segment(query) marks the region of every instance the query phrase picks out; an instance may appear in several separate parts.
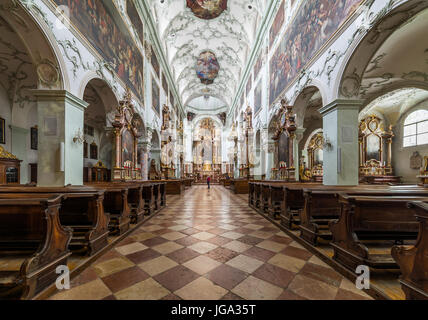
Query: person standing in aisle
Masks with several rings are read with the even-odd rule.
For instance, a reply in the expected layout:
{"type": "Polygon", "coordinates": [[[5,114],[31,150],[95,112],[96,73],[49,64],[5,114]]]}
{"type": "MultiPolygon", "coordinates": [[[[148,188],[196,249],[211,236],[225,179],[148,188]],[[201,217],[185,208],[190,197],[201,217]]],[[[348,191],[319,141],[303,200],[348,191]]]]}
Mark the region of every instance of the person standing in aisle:
{"type": "Polygon", "coordinates": [[[209,175],[207,178],[207,181],[208,189],[210,189],[210,183],[211,179],[209,175]]]}

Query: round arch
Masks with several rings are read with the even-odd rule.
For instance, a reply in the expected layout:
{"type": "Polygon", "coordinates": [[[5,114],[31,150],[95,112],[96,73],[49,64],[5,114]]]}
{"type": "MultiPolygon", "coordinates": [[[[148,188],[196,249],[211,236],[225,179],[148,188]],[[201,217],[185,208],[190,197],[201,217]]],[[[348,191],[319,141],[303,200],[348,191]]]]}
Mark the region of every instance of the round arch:
{"type": "Polygon", "coordinates": [[[368,32],[358,35],[351,45],[347,52],[339,69],[338,75],[333,86],[333,101],[340,98],[351,99],[360,99],[361,95],[360,90],[363,78],[368,66],[372,63],[374,56],[379,49],[391,35],[419,13],[428,8],[428,1],[409,0],[396,3],[392,5],[388,4],[384,9],[390,11],[386,14],[382,15],[378,22],[377,20],[368,32]]]}
{"type": "Polygon", "coordinates": [[[35,66],[38,78],[38,89],[51,89],[70,90],[70,81],[68,76],[67,67],[60,49],[58,45],[57,40],[51,29],[40,15],[33,5],[24,6],[16,4],[11,7],[8,12],[0,10],[0,17],[7,22],[17,35],[24,45],[33,64],[35,66]]]}

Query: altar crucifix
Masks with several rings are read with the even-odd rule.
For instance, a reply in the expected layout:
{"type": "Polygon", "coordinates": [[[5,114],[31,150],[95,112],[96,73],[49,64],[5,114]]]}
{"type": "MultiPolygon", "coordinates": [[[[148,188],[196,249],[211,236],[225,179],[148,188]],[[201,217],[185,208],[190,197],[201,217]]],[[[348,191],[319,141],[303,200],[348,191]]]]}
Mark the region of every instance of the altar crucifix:
{"type": "Polygon", "coordinates": [[[114,158],[112,174],[112,180],[115,181],[141,180],[142,179],[140,167],[138,167],[137,154],[137,141],[140,135],[137,128],[132,120],[136,112],[132,102],[132,95],[130,90],[128,87],[123,99],[119,103],[112,125],[114,129],[114,145],[113,158],[114,158]]]}

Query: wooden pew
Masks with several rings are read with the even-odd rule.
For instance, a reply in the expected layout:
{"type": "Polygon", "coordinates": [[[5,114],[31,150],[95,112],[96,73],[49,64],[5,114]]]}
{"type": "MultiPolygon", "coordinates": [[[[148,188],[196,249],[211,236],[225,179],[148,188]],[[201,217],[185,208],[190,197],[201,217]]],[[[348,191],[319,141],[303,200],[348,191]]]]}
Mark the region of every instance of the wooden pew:
{"type": "Polygon", "coordinates": [[[60,209],[63,195],[41,194],[33,198],[24,198],[20,195],[14,199],[11,193],[8,199],[0,199],[0,299],[28,299],[32,297],[43,289],[55,282],[57,277],[56,268],[61,265],[67,265],[67,259],[71,254],[68,248],[73,232],[67,227],[62,226],[59,220],[59,207],[60,209]]]}
{"type": "Polygon", "coordinates": [[[393,187],[382,185],[376,185],[370,186],[361,185],[357,186],[325,186],[308,188],[304,189],[304,195],[305,201],[303,210],[300,211],[300,223],[299,228],[301,232],[300,237],[311,244],[317,246],[319,237],[327,240],[331,239],[331,232],[328,225],[331,220],[338,219],[340,211],[340,204],[337,198],[337,194],[343,192],[352,195],[366,195],[391,196],[398,193],[410,196],[417,192],[420,195],[428,194],[426,189],[410,187],[406,189],[402,188],[396,189],[393,187]]]}
{"type": "Polygon", "coordinates": [[[249,181],[248,183],[249,195],[249,203],[251,207],[257,210],[260,208],[261,198],[261,184],[258,182],[253,181],[249,181]]]}
{"type": "Polygon", "coordinates": [[[276,219],[280,217],[281,209],[281,203],[283,199],[283,191],[284,181],[275,181],[274,180],[270,181],[260,182],[260,200],[259,211],[263,214],[268,214],[272,219],[276,219]]]}
{"type": "Polygon", "coordinates": [[[295,229],[300,223],[300,218],[299,214],[302,209],[303,211],[304,203],[304,198],[303,189],[309,187],[322,187],[321,183],[311,183],[289,182],[271,185],[271,189],[269,209],[272,211],[271,215],[279,215],[281,224],[288,229],[295,229]]]}
{"type": "Polygon", "coordinates": [[[107,238],[109,233],[108,226],[110,217],[105,213],[103,204],[104,198],[104,189],[99,190],[91,187],[80,186],[58,187],[12,186],[14,187],[0,187],[0,198],[7,198],[7,194],[13,193],[17,198],[21,193],[23,197],[36,197],[42,194],[56,194],[59,192],[63,194],[61,206],[59,210],[60,221],[62,225],[72,228],[73,233],[70,245],[70,249],[75,252],[92,255],[107,246],[108,242],[107,238]]]}
{"type": "Polygon", "coordinates": [[[254,192],[255,184],[254,182],[250,181],[249,184],[249,206],[254,208],[254,200],[255,196],[254,192]]]}
{"type": "Polygon", "coordinates": [[[230,187],[231,185],[231,179],[223,179],[222,182],[223,186],[226,187],[230,187]]]}
{"type": "Polygon", "coordinates": [[[130,210],[130,222],[133,224],[137,224],[137,223],[142,221],[144,217],[145,210],[144,209],[144,202],[142,194],[143,192],[143,184],[139,183],[131,183],[127,185],[129,185],[128,194],[128,203],[130,210]]]}
{"type": "Polygon", "coordinates": [[[125,184],[117,183],[108,183],[104,184],[98,183],[88,184],[87,185],[100,190],[105,190],[104,197],[104,209],[106,213],[110,218],[109,225],[110,235],[120,235],[129,230],[131,220],[130,215],[131,210],[128,204],[128,200],[129,186],[125,184]]]}
{"type": "Polygon", "coordinates": [[[155,186],[157,184],[151,183],[146,183],[141,186],[143,186],[142,193],[142,197],[144,201],[144,211],[146,215],[150,215],[156,211],[156,201],[154,192],[155,186]]]}
{"type": "MultiPolygon", "coordinates": [[[[184,180],[178,179],[172,179],[168,180],[151,180],[152,183],[162,183],[165,185],[161,188],[164,188],[165,192],[165,194],[181,194],[185,191],[185,187],[184,180]]],[[[162,195],[164,191],[162,190],[161,196],[162,195]]]]}
{"type": "Polygon", "coordinates": [[[236,194],[247,194],[249,191],[249,180],[245,179],[231,179],[231,190],[236,194]]]}
{"type": "Polygon", "coordinates": [[[194,184],[193,183],[194,180],[190,178],[186,178],[187,179],[184,179],[185,185],[186,187],[190,187],[194,184]]]}
{"type": "Polygon", "coordinates": [[[413,210],[407,207],[407,202],[412,201],[428,201],[428,193],[424,196],[416,196],[409,193],[405,195],[401,192],[395,192],[400,196],[395,195],[389,196],[357,195],[339,194],[338,199],[341,207],[339,220],[330,221],[330,229],[332,233],[332,240],[330,244],[334,250],[334,254],[333,259],[354,272],[359,265],[365,265],[374,268],[384,268],[389,269],[398,267],[390,255],[392,244],[385,241],[392,240],[396,242],[406,240],[412,240],[416,239],[419,226],[414,216],[413,210]],[[369,242],[367,241],[363,243],[363,240],[377,240],[369,242]],[[375,251],[370,249],[374,247],[375,251]]]}
{"type": "Polygon", "coordinates": [[[428,202],[409,202],[408,207],[412,210],[419,225],[418,237],[414,246],[392,246],[391,255],[399,266],[402,274],[400,280],[401,286],[408,300],[428,300],[428,202]]]}
{"type": "Polygon", "coordinates": [[[89,183],[86,185],[107,189],[112,187],[110,186],[122,187],[128,188],[127,200],[129,209],[129,213],[130,223],[135,224],[143,220],[145,210],[144,209],[144,200],[142,195],[143,191],[143,182],[102,182],[98,183],[89,183]]]}

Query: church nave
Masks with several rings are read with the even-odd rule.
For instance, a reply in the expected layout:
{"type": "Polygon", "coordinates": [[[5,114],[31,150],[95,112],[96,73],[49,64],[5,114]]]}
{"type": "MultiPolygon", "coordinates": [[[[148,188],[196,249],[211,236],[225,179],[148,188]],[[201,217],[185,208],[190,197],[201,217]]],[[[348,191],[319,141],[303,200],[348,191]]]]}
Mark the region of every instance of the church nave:
{"type": "Polygon", "coordinates": [[[233,300],[238,299],[261,300],[287,299],[372,299],[367,295],[354,287],[355,285],[312,254],[270,222],[248,207],[247,199],[232,193],[222,186],[214,185],[209,191],[206,186],[194,186],[180,197],[167,196],[167,207],[102,256],[81,274],[71,281],[71,289],[54,295],[49,299],[152,299],[214,300],[221,299],[233,300]]]}

